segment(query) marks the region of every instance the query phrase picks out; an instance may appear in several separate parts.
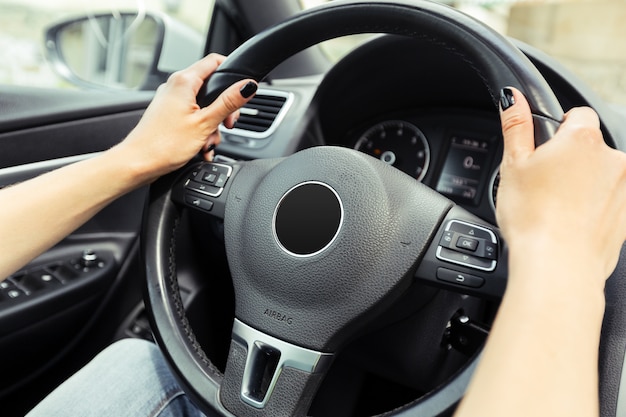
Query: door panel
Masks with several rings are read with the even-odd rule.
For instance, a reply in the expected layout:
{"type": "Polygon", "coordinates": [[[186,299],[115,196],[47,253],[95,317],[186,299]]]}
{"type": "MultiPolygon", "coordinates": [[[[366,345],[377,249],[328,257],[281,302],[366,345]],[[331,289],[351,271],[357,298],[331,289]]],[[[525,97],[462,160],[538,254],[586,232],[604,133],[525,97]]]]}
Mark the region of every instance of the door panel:
{"type": "MultiPolygon", "coordinates": [[[[67,238],[4,281],[0,290],[0,398],[3,416],[22,415],[59,383],[65,379],[123,332],[122,325],[129,323],[129,315],[136,312],[141,303],[142,266],[138,256],[139,234],[146,189],[140,189],[117,200],[67,238]]],[[[153,93],[113,94],[10,88],[0,90],[0,188],[20,182],[65,165],[90,157],[118,143],[136,124],[153,93]]]]}

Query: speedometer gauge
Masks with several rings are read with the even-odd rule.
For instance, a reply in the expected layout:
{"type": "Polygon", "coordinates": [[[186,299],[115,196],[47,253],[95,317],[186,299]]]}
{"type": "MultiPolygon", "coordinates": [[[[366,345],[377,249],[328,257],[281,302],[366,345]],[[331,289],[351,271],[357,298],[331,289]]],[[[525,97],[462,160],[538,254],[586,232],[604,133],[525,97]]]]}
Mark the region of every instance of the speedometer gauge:
{"type": "Polygon", "coordinates": [[[430,151],[428,143],[423,133],[414,125],[405,121],[393,120],[379,123],[367,130],[355,144],[355,149],[373,156],[421,181],[427,172],[430,160],[430,151]]]}

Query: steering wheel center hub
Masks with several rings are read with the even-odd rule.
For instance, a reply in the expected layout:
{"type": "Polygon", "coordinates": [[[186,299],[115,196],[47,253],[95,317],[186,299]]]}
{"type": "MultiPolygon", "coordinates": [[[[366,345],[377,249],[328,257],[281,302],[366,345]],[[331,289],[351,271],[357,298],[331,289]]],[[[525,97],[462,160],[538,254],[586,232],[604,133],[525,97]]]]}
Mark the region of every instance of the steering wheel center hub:
{"type": "Polygon", "coordinates": [[[273,227],[274,235],[281,248],[289,254],[302,257],[313,256],[323,251],[332,244],[339,233],[343,222],[343,205],[339,196],[336,191],[326,184],[321,182],[305,182],[294,187],[287,192],[278,203],[273,218],[273,227]]]}

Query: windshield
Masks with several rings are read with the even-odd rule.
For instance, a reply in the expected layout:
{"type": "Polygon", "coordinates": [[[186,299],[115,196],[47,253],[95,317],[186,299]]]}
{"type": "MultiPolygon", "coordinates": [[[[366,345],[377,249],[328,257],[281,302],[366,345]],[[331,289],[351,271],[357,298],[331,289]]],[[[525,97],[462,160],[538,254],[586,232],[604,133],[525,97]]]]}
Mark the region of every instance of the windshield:
{"type": "MultiPolygon", "coordinates": [[[[493,28],[503,35],[512,37],[537,48],[556,59],[573,73],[584,81],[604,99],[615,104],[626,105],[626,18],[626,2],[622,0],[449,0],[440,2],[456,8],[474,17],[493,28]]],[[[327,55],[336,60],[366,37],[360,36],[328,42],[324,46],[327,55]]],[[[331,0],[301,0],[302,8],[309,8],[331,0]]]]}

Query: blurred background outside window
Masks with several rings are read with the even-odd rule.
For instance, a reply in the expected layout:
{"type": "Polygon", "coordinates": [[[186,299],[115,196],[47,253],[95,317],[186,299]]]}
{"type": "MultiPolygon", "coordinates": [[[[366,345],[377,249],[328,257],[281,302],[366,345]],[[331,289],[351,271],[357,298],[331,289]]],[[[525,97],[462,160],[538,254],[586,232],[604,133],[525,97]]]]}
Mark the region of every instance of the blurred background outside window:
{"type": "Polygon", "coordinates": [[[0,0],[0,84],[60,88],[76,88],[74,85],[58,76],[46,62],[44,54],[44,32],[47,27],[63,20],[88,15],[115,12],[153,12],[164,13],[202,34],[206,33],[209,22],[210,12],[213,6],[213,0],[108,0],[104,2],[96,2],[89,0],[0,0]]]}
{"type": "MultiPolygon", "coordinates": [[[[604,99],[615,104],[626,105],[626,23],[626,0],[441,0],[440,2],[456,8],[478,19],[503,34],[517,39],[541,50],[556,59],[569,70],[584,81],[604,99]]],[[[365,35],[328,42],[324,45],[328,54],[337,58],[341,56],[356,42],[366,39],[365,35]]],[[[329,0],[300,0],[304,7],[312,7],[329,0]]]]}
{"type": "MultiPolygon", "coordinates": [[[[442,0],[441,2],[457,8],[479,19],[500,32],[534,46],[555,58],[588,84],[605,99],[611,102],[626,105],[626,24],[626,0],[442,0]]],[[[48,66],[43,56],[43,35],[45,27],[61,20],[89,13],[139,10],[164,12],[201,33],[206,33],[213,0],[108,0],[105,6],[97,6],[92,0],[0,0],[0,84],[25,85],[47,87],[69,87],[69,83],[56,76],[48,66]]],[[[324,43],[325,50],[332,59],[338,59],[367,36],[355,36],[324,43]]],[[[311,7],[328,0],[300,0],[303,7],[311,7]]]]}

